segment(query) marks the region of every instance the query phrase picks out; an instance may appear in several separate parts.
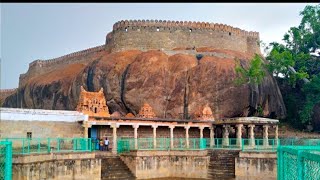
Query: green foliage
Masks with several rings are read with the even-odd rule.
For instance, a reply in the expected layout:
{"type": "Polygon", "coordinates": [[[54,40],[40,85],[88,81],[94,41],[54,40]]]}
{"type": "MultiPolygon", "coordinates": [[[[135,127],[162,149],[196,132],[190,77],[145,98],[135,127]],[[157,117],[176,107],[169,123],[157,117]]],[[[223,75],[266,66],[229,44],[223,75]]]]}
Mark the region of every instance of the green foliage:
{"type": "Polygon", "coordinates": [[[313,109],[315,105],[320,103],[320,74],[317,74],[319,75],[313,77],[312,81],[304,86],[302,89],[302,90],[305,94],[306,97],[306,101],[302,109],[299,113],[300,117],[302,123],[307,123],[311,121],[311,118],[313,113],[313,109]]]}
{"type": "Polygon", "coordinates": [[[291,27],[290,29],[285,35],[283,39],[286,42],[287,48],[291,49],[294,53],[301,52],[307,53],[314,52],[315,52],[315,50],[320,48],[320,5],[313,6],[308,5],[304,9],[300,14],[302,17],[302,19],[299,26],[297,27],[291,27]]]}
{"type": "Polygon", "coordinates": [[[267,59],[269,62],[270,63],[266,66],[269,71],[270,72],[276,76],[279,76],[280,73],[286,77],[288,77],[289,73],[288,68],[290,66],[294,66],[294,63],[293,56],[290,51],[286,49],[282,49],[279,47],[275,46],[271,51],[267,59]]]}
{"type": "Polygon", "coordinates": [[[289,72],[289,74],[288,81],[291,86],[295,87],[297,82],[299,81],[297,80],[300,80],[304,78],[308,78],[310,76],[307,73],[302,70],[299,70],[299,71],[295,73],[289,72]]]}
{"type": "Polygon", "coordinates": [[[248,84],[260,84],[262,81],[265,75],[265,68],[262,59],[259,55],[256,54],[252,60],[251,59],[250,64],[248,68],[246,69],[241,66],[240,65],[239,63],[237,64],[235,70],[238,76],[238,78],[236,78],[235,82],[237,85],[248,84]]]}
{"type": "Polygon", "coordinates": [[[261,105],[259,105],[257,109],[258,116],[263,116],[263,109],[261,105]]]}
{"type": "Polygon", "coordinates": [[[270,43],[269,48],[271,49],[266,58],[268,62],[266,66],[269,72],[270,72],[275,76],[279,83],[286,107],[288,112],[287,119],[293,125],[300,128],[304,125],[308,124],[311,120],[313,110],[315,105],[320,103],[320,57],[315,56],[313,53],[320,49],[320,4],[313,6],[308,5],[301,12],[302,19],[299,26],[290,28],[288,32],[285,34],[283,39],[285,43],[284,45],[276,42],[270,43]],[[306,82],[308,81],[304,79],[309,79],[311,83],[302,83],[302,79],[306,82]]]}

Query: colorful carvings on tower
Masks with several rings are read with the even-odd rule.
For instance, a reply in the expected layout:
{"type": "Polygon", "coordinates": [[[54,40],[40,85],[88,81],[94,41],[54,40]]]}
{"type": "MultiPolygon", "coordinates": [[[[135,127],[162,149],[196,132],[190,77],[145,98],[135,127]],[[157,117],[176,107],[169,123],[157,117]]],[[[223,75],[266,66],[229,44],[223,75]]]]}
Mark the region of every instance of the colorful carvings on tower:
{"type": "Polygon", "coordinates": [[[79,102],[76,108],[77,111],[81,112],[90,116],[103,117],[110,117],[108,106],[107,106],[105,98],[103,91],[103,88],[102,88],[97,92],[90,92],[86,91],[81,85],[81,90],[79,100],[79,102]]]}
{"type": "Polygon", "coordinates": [[[139,112],[138,117],[145,118],[154,118],[156,117],[155,113],[154,113],[152,108],[148,103],[144,103],[143,107],[141,108],[139,112]]]}

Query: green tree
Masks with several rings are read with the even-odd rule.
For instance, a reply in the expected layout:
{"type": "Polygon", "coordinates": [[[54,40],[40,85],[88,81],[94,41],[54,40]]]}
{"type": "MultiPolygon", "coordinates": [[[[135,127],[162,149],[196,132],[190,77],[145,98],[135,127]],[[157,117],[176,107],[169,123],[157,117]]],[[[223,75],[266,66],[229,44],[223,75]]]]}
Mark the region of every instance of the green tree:
{"type": "Polygon", "coordinates": [[[235,69],[236,72],[238,76],[238,78],[236,78],[235,83],[238,85],[249,84],[253,85],[257,85],[261,83],[265,75],[265,72],[262,59],[259,55],[256,54],[252,60],[251,60],[248,68],[247,69],[241,66],[240,63],[237,63],[235,69]]]}
{"type": "Polygon", "coordinates": [[[315,105],[320,103],[319,100],[320,82],[319,78],[320,74],[320,52],[318,52],[320,48],[320,4],[313,6],[307,5],[300,13],[302,19],[298,27],[291,27],[287,33],[286,32],[283,39],[286,44],[282,44],[275,42],[270,44],[268,48],[271,49],[266,58],[267,62],[267,68],[276,78],[281,88],[281,90],[288,113],[287,120],[301,128],[304,125],[308,124],[311,120],[313,110],[315,105]]]}
{"type": "Polygon", "coordinates": [[[304,86],[303,85],[302,91],[304,92],[306,101],[305,102],[303,107],[299,114],[300,114],[300,118],[302,123],[307,123],[311,121],[311,118],[313,114],[313,110],[315,105],[320,103],[320,74],[317,74],[319,75],[313,77],[310,83],[309,83],[304,86]]]}
{"type": "Polygon", "coordinates": [[[236,85],[241,85],[248,84],[250,89],[251,98],[250,105],[250,111],[254,111],[252,113],[258,116],[261,116],[263,111],[261,105],[257,106],[257,104],[254,104],[254,93],[258,93],[258,86],[263,80],[265,76],[265,70],[264,63],[262,59],[263,58],[256,54],[250,62],[248,67],[246,68],[242,66],[241,65],[239,61],[237,61],[235,69],[237,76],[235,80],[236,85]]]}

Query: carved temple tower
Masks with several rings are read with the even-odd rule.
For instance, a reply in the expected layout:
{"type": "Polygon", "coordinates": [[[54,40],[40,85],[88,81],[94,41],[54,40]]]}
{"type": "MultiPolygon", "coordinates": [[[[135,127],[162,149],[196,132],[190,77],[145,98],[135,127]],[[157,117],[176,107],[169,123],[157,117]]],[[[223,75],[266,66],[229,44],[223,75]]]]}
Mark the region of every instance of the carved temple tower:
{"type": "Polygon", "coordinates": [[[103,117],[110,117],[109,110],[106,104],[106,102],[105,97],[103,92],[103,88],[99,89],[101,90],[97,92],[90,92],[86,91],[81,85],[81,90],[79,100],[79,102],[76,108],[77,111],[81,112],[90,116],[103,117]]]}
{"type": "Polygon", "coordinates": [[[199,111],[195,113],[195,119],[200,120],[210,120],[214,121],[214,117],[211,109],[208,104],[206,104],[201,112],[201,110],[199,110],[199,111]]]}
{"type": "Polygon", "coordinates": [[[138,116],[144,118],[154,118],[156,117],[154,112],[153,111],[152,107],[147,103],[144,103],[143,107],[140,109],[138,116]]]}

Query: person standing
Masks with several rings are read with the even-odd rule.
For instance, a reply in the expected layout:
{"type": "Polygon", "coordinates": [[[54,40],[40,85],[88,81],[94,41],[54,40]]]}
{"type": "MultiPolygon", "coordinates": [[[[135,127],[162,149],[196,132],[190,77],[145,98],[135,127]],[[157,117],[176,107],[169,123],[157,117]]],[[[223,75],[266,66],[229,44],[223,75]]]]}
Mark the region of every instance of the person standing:
{"type": "Polygon", "coordinates": [[[100,151],[103,151],[104,149],[104,143],[103,139],[100,139],[99,143],[100,147],[100,151]]]}
{"type": "Polygon", "coordinates": [[[106,138],[104,142],[105,148],[108,152],[109,150],[108,145],[109,147],[109,141],[107,137],[106,138]]]}

